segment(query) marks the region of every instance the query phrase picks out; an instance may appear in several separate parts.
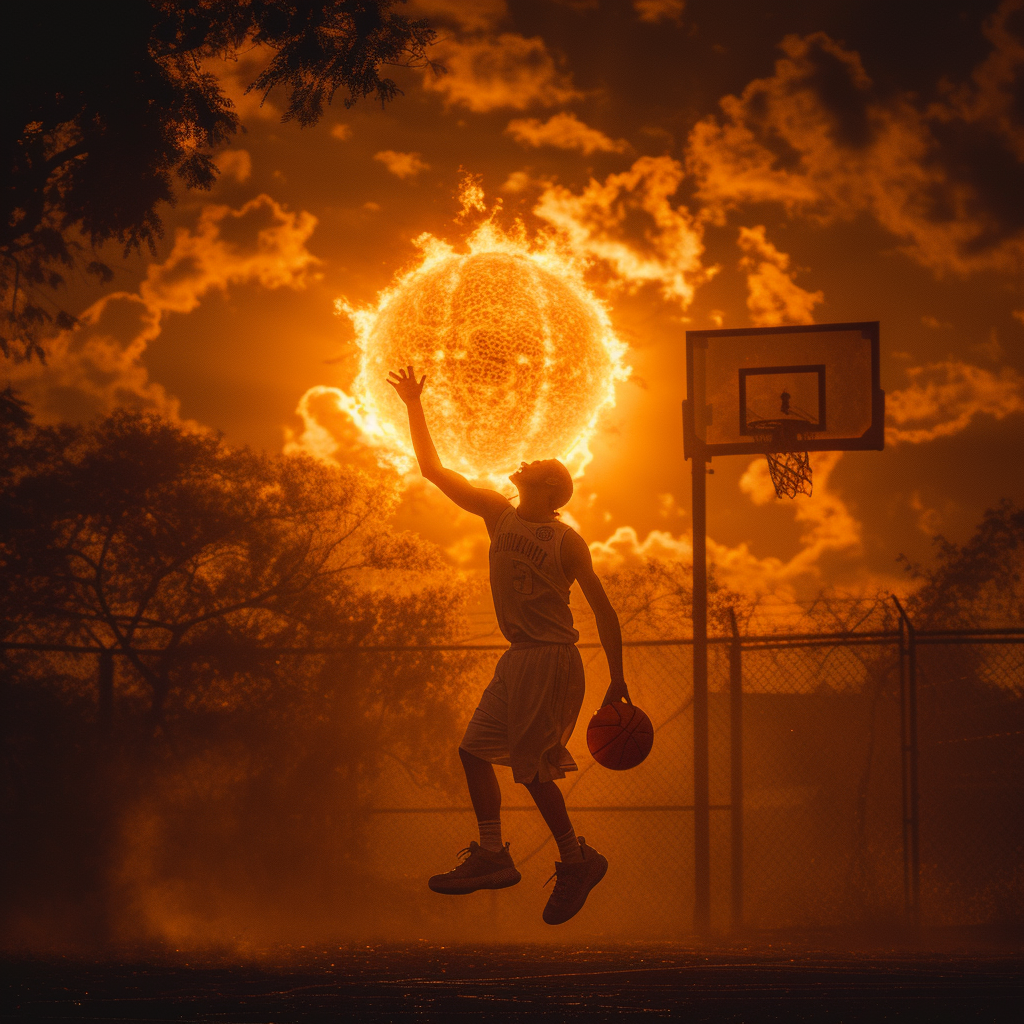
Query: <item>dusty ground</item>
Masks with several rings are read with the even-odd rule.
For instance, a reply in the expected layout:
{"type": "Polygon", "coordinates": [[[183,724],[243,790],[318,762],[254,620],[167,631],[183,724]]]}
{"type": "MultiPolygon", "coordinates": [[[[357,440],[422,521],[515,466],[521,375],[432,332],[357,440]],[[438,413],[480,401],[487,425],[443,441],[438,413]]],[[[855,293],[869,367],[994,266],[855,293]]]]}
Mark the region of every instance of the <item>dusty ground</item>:
{"type": "Polygon", "coordinates": [[[704,947],[685,943],[442,946],[426,943],[325,945],[279,948],[245,956],[159,951],[118,958],[7,956],[1,1020],[261,1022],[318,1021],[386,1022],[457,1021],[563,1022],[656,1020],[725,1022],[972,1021],[1024,1021],[1024,956],[1019,947],[991,944],[968,953],[951,943],[903,953],[877,944],[841,953],[834,942],[762,939],[704,947]]]}

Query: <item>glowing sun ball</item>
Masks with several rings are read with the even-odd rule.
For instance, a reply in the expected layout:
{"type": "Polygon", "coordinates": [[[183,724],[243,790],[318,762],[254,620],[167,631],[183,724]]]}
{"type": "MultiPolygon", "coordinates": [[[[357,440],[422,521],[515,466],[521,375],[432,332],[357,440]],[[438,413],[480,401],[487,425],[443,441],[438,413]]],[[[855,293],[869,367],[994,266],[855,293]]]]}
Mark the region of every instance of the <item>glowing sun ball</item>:
{"type": "Polygon", "coordinates": [[[561,458],[575,472],[588,460],[586,444],[602,408],[614,403],[614,386],[627,372],[619,364],[624,348],[615,336],[605,310],[580,279],[546,255],[509,251],[479,251],[461,255],[449,251],[403,278],[361,322],[355,317],[363,359],[356,392],[381,432],[409,452],[405,408],[387,381],[388,371],[411,364],[428,378],[422,399],[436,447],[444,464],[473,478],[501,479],[523,460],[561,458]]]}

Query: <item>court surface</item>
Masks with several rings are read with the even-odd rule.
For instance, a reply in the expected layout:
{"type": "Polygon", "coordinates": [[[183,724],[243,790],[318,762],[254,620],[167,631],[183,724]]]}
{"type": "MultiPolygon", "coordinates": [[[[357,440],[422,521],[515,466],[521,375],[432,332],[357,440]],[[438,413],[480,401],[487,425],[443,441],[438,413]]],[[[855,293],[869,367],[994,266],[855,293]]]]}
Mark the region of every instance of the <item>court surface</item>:
{"type": "Polygon", "coordinates": [[[846,953],[810,941],[759,940],[710,946],[674,943],[443,946],[425,942],[280,947],[244,957],[167,951],[114,960],[85,957],[6,957],[2,1020],[262,1022],[315,1021],[391,1022],[436,1021],[564,1022],[665,1020],[694,1022],[827,1021],[1019,1021],[1024,1019],[1024,957],[1019,946],[991,945],[969,952],[932,949],[899,952],[877,945],[846,953]]]}

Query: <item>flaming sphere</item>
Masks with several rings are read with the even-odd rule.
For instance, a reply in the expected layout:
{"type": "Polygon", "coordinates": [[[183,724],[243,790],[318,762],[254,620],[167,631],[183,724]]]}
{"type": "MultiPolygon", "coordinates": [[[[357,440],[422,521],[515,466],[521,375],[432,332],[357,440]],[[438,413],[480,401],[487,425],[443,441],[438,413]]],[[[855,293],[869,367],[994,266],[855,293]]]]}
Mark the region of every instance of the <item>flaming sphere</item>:
{"type": "Polygon", "coordinates": [[[441,242],[427,247],[423,262],[382,295],[375,309],[350,312],[363,356],[355,387],[360,425],[380,443],[411,456],[405,407],[387,382],[388,371],[409,365],[427,378],[422,398],[435,445],[444,464],[474,479],[501,481],[524,460],[560,458],[578,475],[590,456],[586,445],[603,407],[614,403],[615,384],[629,372],[620,365],[624,347],[615,336],[605,308],[587,288],[576,266],[551,251],[535,252],[489,230],[472,237],[469,254],[458,254],[441,242]]]}

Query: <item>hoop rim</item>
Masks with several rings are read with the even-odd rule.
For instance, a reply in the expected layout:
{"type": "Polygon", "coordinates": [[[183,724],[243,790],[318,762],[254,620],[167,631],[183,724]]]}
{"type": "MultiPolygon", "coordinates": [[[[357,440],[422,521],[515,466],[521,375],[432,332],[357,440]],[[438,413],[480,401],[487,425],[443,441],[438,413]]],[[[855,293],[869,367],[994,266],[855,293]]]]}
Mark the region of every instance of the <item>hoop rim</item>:
{"type": "Polygon", "coordinates": [[[749,421],[748,425],[757,444],[771,445],[771,449],[764,454],[784,454],[791,452],[807,450],[802,443],[819,431],[799,429],[804,425],[817,426],[809,421],[779,418],[749,421]]]}

